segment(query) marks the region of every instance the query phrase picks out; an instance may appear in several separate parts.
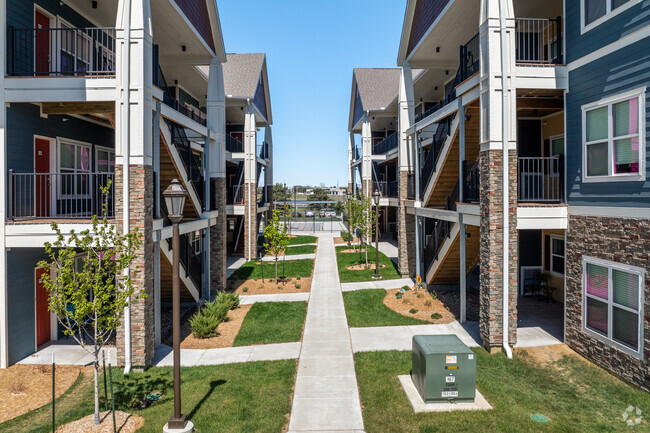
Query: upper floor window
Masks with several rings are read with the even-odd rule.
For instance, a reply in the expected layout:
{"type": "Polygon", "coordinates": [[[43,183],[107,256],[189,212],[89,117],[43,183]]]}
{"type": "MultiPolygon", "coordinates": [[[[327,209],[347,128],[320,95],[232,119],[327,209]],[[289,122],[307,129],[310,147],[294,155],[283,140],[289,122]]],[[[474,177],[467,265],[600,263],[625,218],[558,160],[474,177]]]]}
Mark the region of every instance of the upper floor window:
{"type": "Polygon", "coordinates": [[[643,296],[645,281],[645,273],[644,269],[601,260],[583,256],[583,326],[586,332],[595,337],[634,356],[642,358],[643,348],[643,296]]]}
{"type": "Polygon", "coordinates": [[[621,8],[627,4],[627,8],[639,0],[582,0],[582,14],[583,18],[582,25],[584,31],[596,26],[607,19],[607,14],[618,13],[626,8],[621,8]]]}
{"type": "Polygon", "coordinates": [[[583,160],[583,181],[605,181],[620,180],[625,181],[645,179],[645,147],[644,138],[645,88],[583,106],[583,141],[584,145],[583,160]]]}

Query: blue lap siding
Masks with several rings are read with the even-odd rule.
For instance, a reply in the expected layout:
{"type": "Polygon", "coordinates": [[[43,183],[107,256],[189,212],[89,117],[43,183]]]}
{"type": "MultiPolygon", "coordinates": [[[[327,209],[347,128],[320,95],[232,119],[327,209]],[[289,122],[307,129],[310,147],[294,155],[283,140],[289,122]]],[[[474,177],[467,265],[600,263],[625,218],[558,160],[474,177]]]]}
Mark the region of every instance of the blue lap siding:
{"type": "MultiPolygon", "coordinates": [[[[603,206],[650,207],[650,90],[650,38],[647,38],[574,70],[569,73],[569,91],[566,95],[567,167],[567,187],[569,204],[576,206],[603,206]],[[645,94],[646,105],[645,118],[645,141],[646,181],[582,183],[583,144],[582,131],[582,106],[608,97],[617,95],[644,86],[648,87],[645,94]]],[[[567,42],[569,53],[577,42],[567,42]]]]}

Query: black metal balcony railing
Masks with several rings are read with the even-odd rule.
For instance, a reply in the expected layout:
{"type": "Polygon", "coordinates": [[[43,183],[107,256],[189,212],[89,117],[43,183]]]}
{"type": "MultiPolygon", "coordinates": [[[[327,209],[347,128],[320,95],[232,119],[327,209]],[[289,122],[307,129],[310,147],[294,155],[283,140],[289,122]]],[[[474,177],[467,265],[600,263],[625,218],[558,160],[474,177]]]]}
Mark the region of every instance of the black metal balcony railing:
{"type": "Polygon", "coordinates": [[[478,33],[464,45],[460,46],[460,74],[459,81],[461,83],[480,71],[480,38],[478,33]]]}
{"type": "Polygon", "coordinates": [[[180,262],[184,269],[185,269],[186,275],[194,284],[196,288],[201,289],[202,285],[202,265],[201,261],[196,254],[190,241],[190,238],[188,234],[182,234],[180,237],[180,262]]]}
{"type": "Polygon", "coordinates": [[[226,134],[226,150],[233,153],[240,153],[244,151],[244,146],[242,142],[238,139],[229,134],[226,134]]]}
{"type": "Polygon", "coordinates": [[[468,203],[475,203],[480,201],[480,171],[478,161],[471,162],[463,161],[463,202],[468,203]]]}
{"type": "Polygon", "coordinates": [[[384,181],[374,181],[373,184],[373,194],[376,190],[380,193],[381,197],[387,197],[388,191],[388,182],[384,181]]]}
{"type": "Polygon", "coordinates": [[[563,202],[564,198],[564,158],[561,154],[560,156],[544,157],[520,157],[518,160],[518,186],[519,192],[518,196],[519,202],[563,202]]]}
{"type": "Polygon", "coordinates": [[[361,152],[360,150],[356,145],[353,149],[353,157],[355,161],[360,159],[361,157],[361,152]]]}
{"type": "Polygon", "coordinates": [[[9,170],[8,182],[7,217],[11,219],[88,219],[95,215],[114,218],[114,173],[19,173],[9,170]],[[104,194],[103,188],[107,187],[111,184],[109,194],[104,194]]]}
{"type": "Polygon", "coordinates": [[[192,186],[199,200],[201,206],[201,210],[205,210],[205,197],[204,192],[205,184],[205,180],[202,167],[201,158],[192,151],[191,144],[187,137],[184,128],[172,121],[166,120],[171,130],[172,141],[178,152],[184,167],[187,175],[187,179],[192,186]]]}
{"type": "Polygon", "coordinates": [[[387,137],[380,142],[373,146],[372,153],[375,155],[382,155],[387,153],[394,149],[398,147],[398,131],[395,131],[387,137]]]}
{"type": "Polygon", "coordinates": [[[387,196],[393,198],[398,198],[399,196],[399,182],[395,180],[396,181],[389,181],[387,184],[387,196]]]}
{"type": "Polygon", "coordinates": [[[408,174],[407,177],[407,199],[410,200],[415,200],[415,176],[412,174],[408,174]]]}
{"type": "Polygon", "coordinates": [[[433,138],[432,143],[429,149],[423,166],[421,172],[420,192],[423,194],[426,189],[427,185],[433,174],[439,157],[445,142],[450,133],[451,123],[455,117],[455,114],[442,119],[439,123],[433,138]]]}
{"type": "Polygon", "coordinates": [[[440,220],[436,220],[434,229],[424,249],[424,257],[425,269],[428,269],[434,261],[438,259],[439,253],[446,239],[450,238],[453,223],[448,221],[440,220]]]}
{"type": "Polygon", "coordinates": [[[264,186],[259,189],[258,194],[258,206],[261,207],[268,203],[269,203],[273,193],[272,186],[264,186]]]}
{"type": "Polygon", "coordinates": [[[115,28],[66,28],[47,28],[17,29],[9,27],[7,33],[7,76],[79,76],[83,77],[92,76],[115,76],[115,28]]]}
{"type": "Polygon", "coordinates": [[[243,204],[244,200],[244,185],[236,185],[227,187],[227,204],[243,204]]]}
{"type": "Polygon", "coordinates": [[[269,145],[266,141],[262,143],[257,145],[257,154],[260,158],[264,159],[268,159],[270,157],[269,154],[269,145]]]}
{"type": "Polygon", "coordinates": [[[555,19],[519,18],[515,20],[516,32],[516,62],[521,63],[552,64],[559,64],[563,63],[562,43],[562,20],[560,16],[555,19]]]}
{"type": "Polygon", "coordinates": [[[194,107],[186,106],[185,104],[181,104],[175,97],[167,83],[159,63],[159,50],[158,45],[154,45],[153,50],[153,84],[162,90],[163,90],[163,103],[168,106],[203,126],[207,126],[207,120],[205,114],[201,112],[194,107]]]}

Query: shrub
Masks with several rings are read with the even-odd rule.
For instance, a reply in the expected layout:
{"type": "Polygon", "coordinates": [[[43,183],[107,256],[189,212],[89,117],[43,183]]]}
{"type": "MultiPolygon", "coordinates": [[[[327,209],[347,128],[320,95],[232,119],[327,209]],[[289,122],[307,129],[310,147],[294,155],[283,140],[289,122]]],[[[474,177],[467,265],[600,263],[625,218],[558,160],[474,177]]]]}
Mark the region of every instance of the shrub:
{"type": "Polygon", "coordinates": [[[300,276],[297,276],[296,279],[297,280],[299,281],[301,278],[300,276]]]}
{"type": "Polygon", "coordinates": [[[342,231],[341,234],[341,238],[345,241],[352,241],[352,237],[348,231],[342,231]]]}
{"type": "Polygon", "coordinates": [[[295,287],[296,289],[300,289],[301,287],[301,285],[297,283],[295,283],[295,287]]]}
{"type": "Polygon", "coordinates": [[[432,305],[432,301],[430,300],[426,300],[424,303],[424,305],[428,307],[432,305]]]}
{"type": "Polygon", "coordinates": [[[418,311],[417,309],[413,308],[408,311],[412,314],[416,314],[418,311]]]}
{"type": "Polygon", "coordinates": [[[239,304],[239,297],[237,294],[220,291],[214,301],[217,305],[218,304],[227,306],[228,310],[235,309],[239,304]]]}
{"type": "Polygon", "coordinates": [[[249,290],[247,289],[249,288],[245,287],[241,290],[245,293],[249,290]]]}
{"type": "Polygon", "coordinates": [[[405,285],[401,288],[405,290],[403,291],[409,291],[410,289],[410,287],[406,285],[405,285]]]}
{"type": "Polygon", "coordinates": [[[124,410],[135,409],[144,409],[152,403],[147,397],[151,393],[158,392],[164,394],[172,390],[173,385],[173,381],[171,377],[155,375],[146,372],[142,374],[134,374],[125,376],[121,379],[115,379],[115,385],[116,389],[115,396],[115,402],[117,407],[124,410]]]}
{"type": "Polygon", "coordinates": [[[431,316],[431,318],[435,320],[435,319],[439,319],[443,316],[438,313],[433,313],[431,316]]]}
{"type": "Polygon", "coordinates": [[[200,339],[214,337],[216,334],[216,329],[220,321],[217,321],[215,317],[210,315],[206,315],[201,312],[197,312],[189,320],[192,333],[195,337],[200,339]]]}

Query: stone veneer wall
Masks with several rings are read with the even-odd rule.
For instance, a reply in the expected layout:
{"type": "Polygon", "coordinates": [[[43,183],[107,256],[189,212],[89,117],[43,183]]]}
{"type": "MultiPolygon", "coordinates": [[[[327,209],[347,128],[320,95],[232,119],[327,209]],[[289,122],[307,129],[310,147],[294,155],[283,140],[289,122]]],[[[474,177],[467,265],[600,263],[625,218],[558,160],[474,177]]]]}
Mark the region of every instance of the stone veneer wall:
{"type": "Polygon", "coordinates": [[[566,329],[565,342],[574,350],[623,380],[650,391],[650,220],[570,215],[566,247],[566,293],[565,297],[566,329]],[[643,309],[645,318],[643,335],[644,359],[640,360],[583,332],[583,308],[583,255],[619,263],[645,268],[646,273],[643,309]]]}
{"type": "Polygon", "coordinates": [[[212,293],[224,289],[226,285],[227,265],[227,222],[226,199],[226,179],[222,177],[215,178],[214,186],[215,190],[213,196],[217,202],[212,207],[217,209],[219,213],[216,224],[210,227],[210,290],[212,293]]]}
{"type": "MultiPolygon", "coordinates": [[[[502,346],[502,336],[503,292],[502,287],[503,263],[503,237],[502,150],[480,152],[480,214],[481,218],[480,237],[480,332],[484,346],[490,350],[496,350],[502,346]]],[[[509,341],[511,346],[516,344],[518,287],[517,283],[518,265],[518,237],[516,228],[517,192],[517,154],[514,150],[509,153],[510,180],[509,231],[509,320],[509,341]]]]}
{"type": "Polygon", "coordinates": [[[252,260],[256,258],[257,250],[257,188],[255,184],[246,183],[244,193],[244,234],[243,238],[244,246],[244,256],[246,260],[252,260]],[[248,243],[250,238],[252,241],[250,255],[249,254],[248,243]],[[250,200],[251,206],[248,206],[248,200],[250,200]],[[249,228],[249,219],[250,221],[250,231],[249,228]]]}
{"type": "Polygon", "coordinates": [[[409,172],[403,171],[399,171],[399,203],[397,211],[398,237],[398,265],[400,274],[404,277],[410,277],[415,276],[416,272],[415,253],[416,255],[415,240],[415,215],[409,215],[405,204],[408,194],[408,180],[409,172]]]}
{"type": "MultiPolygon", "coordinates": [[[[148,298],[135,300],[131,306],[131,328],[132,350],[131,357],[133,369],[143,369],[149,367],[153,358],[155,345],[154,336],[154,272],[161,271],[154,269],[153,216],[153,168],[148,165],[131,165],[129,174],[130,192],[130,210],[131,230],[137,228],[141,236],[143,243],[137,252],[137,257],[132,266],[132,271],[137,265],[138,271],[134,277],[135,292],[144,291],[148,298]]],[[[118,231],[122,232],[123,224],[122,220],[123,204],[122,196],[123,174],[123,166],[115,165],[115,204],[116,226],[118,231]]],[[[117,332],[116,344],[118,355],[118,365],[124,365],[124,321],[117,332]]]]}

